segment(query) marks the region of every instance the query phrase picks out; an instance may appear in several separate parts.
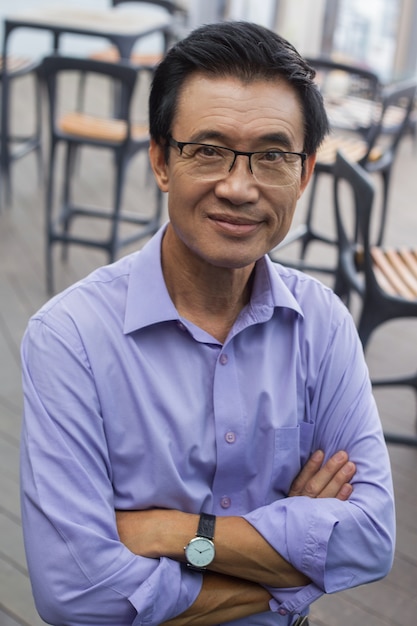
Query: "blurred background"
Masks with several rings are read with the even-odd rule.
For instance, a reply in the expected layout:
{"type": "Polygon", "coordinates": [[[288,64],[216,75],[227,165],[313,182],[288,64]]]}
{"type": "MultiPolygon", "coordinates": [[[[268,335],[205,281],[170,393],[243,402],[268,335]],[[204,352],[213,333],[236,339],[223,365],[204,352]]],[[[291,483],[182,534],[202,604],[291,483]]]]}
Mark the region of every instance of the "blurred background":
{"type": "MultiPolygon", "coordinates": [[[[245,19],[266,25],[286,37],[306,56],[328,54],[346,61],[359,63],[376,71],[385,82],[416,73],[417,64],[417,2],[412,0],[322,0],[237,0],[181,0],[181,4],[189,11],[187,24],[191,28],[199,24],[220,19],[245,19]]],[[[45,33],[28,32],[15,33],[12,49],[20,53],[46,53],[50,48],[48,37],[45,33]]],[[[0,18],[11,12],[15,13],[28,8],[34,9],[49,3],[44,0],[0,0],[0,18]]],[[[94,46],[94,42],[86,42],[85,38],[68,36],[63,47],[64,51],[82,53],[94,46]]],[[[109,6],[107,0],[67,0],[61,4],[70,7],[97,8],[109,6]]],[[[141,46],[152,50],[152,42],[148,41],[141,46]]],[[[60,4],[60,0],[48,4],[56,6],[60,4]]]]}
{"type": "MultiPolygon", "coordinates": [[[[48,153],[48,109],[42,101],[42,147],[43,169],[40,176],[33,151],[11,165],[11,200],[0,204],[0,626],[39,626],[43,623],[37,615],[33,602],[23,546],[20,517],[18,456],[22,405],[20,374],[20,341],[29,318],[48,298],[45,286],[45,205],[48,153]]],[[[325,56],[375,72],[382,86],[417,77],[417,0],[177,0],[186,10],[186,20],[173,25],[178,38],[198,25],[219,20],[250,20],[265,25],[290,40],[302,54],[311,58],[325,56]]],[[[393,571],[383,581],[323,598],[313,606],[311,626],[397,626],[414,623],[417,612],[415,585],[417,578],[417,448],[390,444],[389,449],[392,464],[397,503],[398,538],[393,571]]],[[[414,108],[413,125],[409,126],[397,152],[390,193],[386,238],[392,246],[417,245],[417,149],[416,112],[414,108]]],[[[416,370],[417,319],[389,322],[387,333],[377,333],[366,353],[371,374],[416,370]]],[[[76,194],[94,203],[109,202],[114,165],[111,155],[100,156],[88,149],[75,173],[76,194]]],[[[387,429],[415,435],[417,407],[415,390],[378,390],[376,396],[383,424],[387,429]]],[[[48,7],[89,11],[110,8],[111,0],[0,0],[0,41],[3,37],[3,18],[48,7]]],[[[56,265],[56,291],[62,290],[107,260],[101,251],[73,246],[67,262],[58,257],[56,265]]],[[[10,114],[11,128],[32,130],[34,119],[33,74],[20,77],[13,87],[10,114]]],[[[125,186],[124,203],[130,212],[150,204],[152,179],[145,154],[130,169],[125,186]]],[[[31,28],[18,28],[9,36],[9,54],[40,58],[51,53],[51,33],[31,28]]],[[[83,57],[99,49],[97,38],[63,34],[61,44],[62,53],[83,57]]],[[[334,228],[331,179],[321,184],[318,196],[318,223],[334,228]]],[[[161,50],[161,34],[154,34],[138,42],[135,51],[152,54],[161,50]]],[[[112,105],[111,90],[92,82],[92,100],[112,105]]],[[[134,109],[142,121],[146,119],[148,82],[145,91],[138,92],[134,109]]],[[[76,94],[77,82],[74,77],[61,93],[67,107],[76,94]]],[[[154,13],[162,9],[141,2],[139,11],[154,13]]],[[[300,202],[295,221],[300,220],[306,205],[305,195],[300,202]]],[[[334,80],[332,87],[336,93],[338,85],[334,80]]],[[[61,154],[56,163],[61,166],[61,154]]]]}

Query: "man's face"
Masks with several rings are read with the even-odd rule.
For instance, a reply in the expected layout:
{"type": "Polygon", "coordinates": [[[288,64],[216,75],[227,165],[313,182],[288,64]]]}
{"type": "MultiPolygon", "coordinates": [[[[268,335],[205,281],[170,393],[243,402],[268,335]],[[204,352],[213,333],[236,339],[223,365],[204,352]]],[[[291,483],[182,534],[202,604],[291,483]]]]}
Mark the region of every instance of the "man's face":
{"type": "MultiPolygon", "coordinates": [[[[150,154],[156,178],[162,190],[168,192],[168,206],[171,228],[179,249],[185,249],[211,265],[231,269],[249,266],[279,243],[288,232],[297,202],[309,180],[314,167],[314,157],[308,157],[302,174],[301,159],[293,165],[296,173],[293,184],[285,187],[273,187],[259,184],[250,172],[248,157],[238,156],[231,171],[216,182],[195,178],[190,170],[192,164],[180,154],[177,148],[170,148],[169,161],[165,163],[164,148],[152,142],[150,154]]],[[[265,151],[276,149],[303,152],[304,126],[303,114],[295,90],[283,80],[261,80],[245,83],[234,77],[212,78],[202,74],[195,74],[190,76],[182,88],[172,128],[172,137],[179,142],[195,142],[213,144],[242,151],[265,151]]]]}

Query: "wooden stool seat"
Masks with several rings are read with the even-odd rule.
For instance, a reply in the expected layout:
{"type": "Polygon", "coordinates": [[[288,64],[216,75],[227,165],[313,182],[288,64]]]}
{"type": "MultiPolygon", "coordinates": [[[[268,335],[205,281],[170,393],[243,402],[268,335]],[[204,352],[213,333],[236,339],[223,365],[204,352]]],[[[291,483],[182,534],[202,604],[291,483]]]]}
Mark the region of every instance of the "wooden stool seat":
{"type": "MultiPolygon", "coordinates": [[[[317,154],[317,161],[319,165],[331,168],[335,162],[337,152],[342,152],[348,160],[358,163],[367,155],[368,146],[366,142],[358,137],[344,135],[332,134],[327,136],[323,143],[320,147],[317,154]]],[[[368,160],[375,161],[381,157],[383,151],[376,145],[370,152],[368,156],[368,160]]]]}
{"type": "MultiPolygon", "coordinates": [[[[126,121],[117,119],[105,118],[90,115],[80,112],[71,112],[62,116],[59,121],[59,130],[69,135],[101,141],[111,142],[116,144],[125,141],[128,135],[128,129],[126,121]]],[[[132,139],[137,140],[148,138],[148,129],[145,125],[132,124],[131,131],[132,139]]]]}
{"type": "MultiPolygon", "coordinates": [[[[130,62],[135,65],[149,67],[155,67],[162,59],[163,55],[160,53],[133,53],[130,58],[130,62]]],[[[90,54],[90,58],[95,60],[107,62],[113,62],[115,63],[120,61],[120,55],[116,47],[112,46],[107,48],[90,54]]]]}
{"type": "MultiPolygon", "coordinates": [[[[16,73],[29,71],[35,64],[33,60],[27,57],[23,57],[19,56],[9,55],[7,58],[6,65],[8,73],[14,74],[16,73]]],[[[0,74],[2,74],[4,70],[4,59],[2,55],[0,55],[0,74]]]]}
{"type": "Polygon", "coordinates": [[[379,284],[384,291],[393,296],[398,296],[406,299],[413,300],[417,300],[417,250],[404,248],[397,250],[392,248],[384,249],[377,247],[371,247],[371,254],[375,275],[379,284]]]}

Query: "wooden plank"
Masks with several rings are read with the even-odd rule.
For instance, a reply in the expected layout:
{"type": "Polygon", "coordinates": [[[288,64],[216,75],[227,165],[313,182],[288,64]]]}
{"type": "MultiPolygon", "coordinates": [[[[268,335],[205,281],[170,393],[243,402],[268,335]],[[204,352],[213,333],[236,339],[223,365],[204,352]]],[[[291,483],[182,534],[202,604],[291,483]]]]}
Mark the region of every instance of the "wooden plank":
{"type": "Polygon", "coordinates": [[[336,152],[340,151],[350,160],[357,162],[361,160],[366,155],[366,143],[355,136],[350,137],[344,135],[332,134],[327,136],[323,143],[320,147],[317,154],[317,159],[319,163],[330,165],[334,163],[336,158],[336,152]]]}
{"type": "Polygon", "coordinates": [[[413,276],[417,279],[417,250],[411,250],[403,247],[400,251],[401,256],[404,262],[413,276]]]}
{"type": "Polygon", "coordinates": [[[0,558],[1,558],[11,564],[22,573],[27,574],[26,561],[23,544],[22,531],[21,525],[19,521],[13,519],[8,515],[3,513],[2,509],[0,509],[0,558]]]}
{"type": "Polygon", "coordinates": [[[408,264],[404,263],[404,259],[399,251],[389,248],[384,252],[387,258],[393,268],[397,273],[399,277],[404,283],[411,292],[415,299],[417,295],[417,281],[413,274],[410,270],[408,264]]]}
{"type": "Polygon", "coordinates": [[[24,626],[44,626],[45,623],[40,618],[36,610],[33,599],[29,577],[13,565],[0,558],[0,606],[5,613],[13,618],[24,626]]]}
{"type": "Polygon", "coordinates": [[[5,612],[4,607],[0,606],[0,622],[1,626],[22,626],[24,622],[18,621],[17,621],[11,616],[5,612]]]}
{"type": "Polygon", "coordinates": [[[390,261],[381,249],[377,247],[373,247],[371,250],[372,259],[379,271],[383,273],[384,276],[394,290],[396,294],[406,299],[413,299],[414,295],[407,285],[403,282],[401,278],[392,266],[391,267],[390,261]]]}
{"type": "Polygon", "coordinates": [[[12,480],[15,480],[17,484],[19,479],[18,447],[5,439],[0,437],[0,474],[7,476],[12,480]]]}

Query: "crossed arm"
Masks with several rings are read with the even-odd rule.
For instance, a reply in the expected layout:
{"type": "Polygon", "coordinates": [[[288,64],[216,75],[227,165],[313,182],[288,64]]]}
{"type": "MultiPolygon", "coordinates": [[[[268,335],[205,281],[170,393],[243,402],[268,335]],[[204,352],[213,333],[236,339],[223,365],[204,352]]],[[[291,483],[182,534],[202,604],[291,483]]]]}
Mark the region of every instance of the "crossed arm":
{"type": "MultiPolygon", "coordinates": [[[[310,579],[297,570],[274,550],[270,545],[247,521],[240,517],[218,517],[216,523],[216,557],[204,577],[202,589],[195,603],[183,614],[164,623],[171,626],[185,626],[191,623],[195,626],[208,626],[245,617],[269,610],[270,594],[264,586],[279,587],[296,587],[308,584],[310,579]]],[[[135,554],[151,558],[167,557],[181,562],[185,561],[183,548],[195,534],[198,523],[198,515],[172,510],[156,509],[145,511],[117,511],[116,516],[119,535],[122,542],[135,554]]],[[[323,465],[324,452],[316,451],[309,460],[294,481],[288,496],[306,496],[314,498],[329,497],[347,501],[353,489],[350,483],[356,469],[345,452],[338,452],[323,465]]]]}

